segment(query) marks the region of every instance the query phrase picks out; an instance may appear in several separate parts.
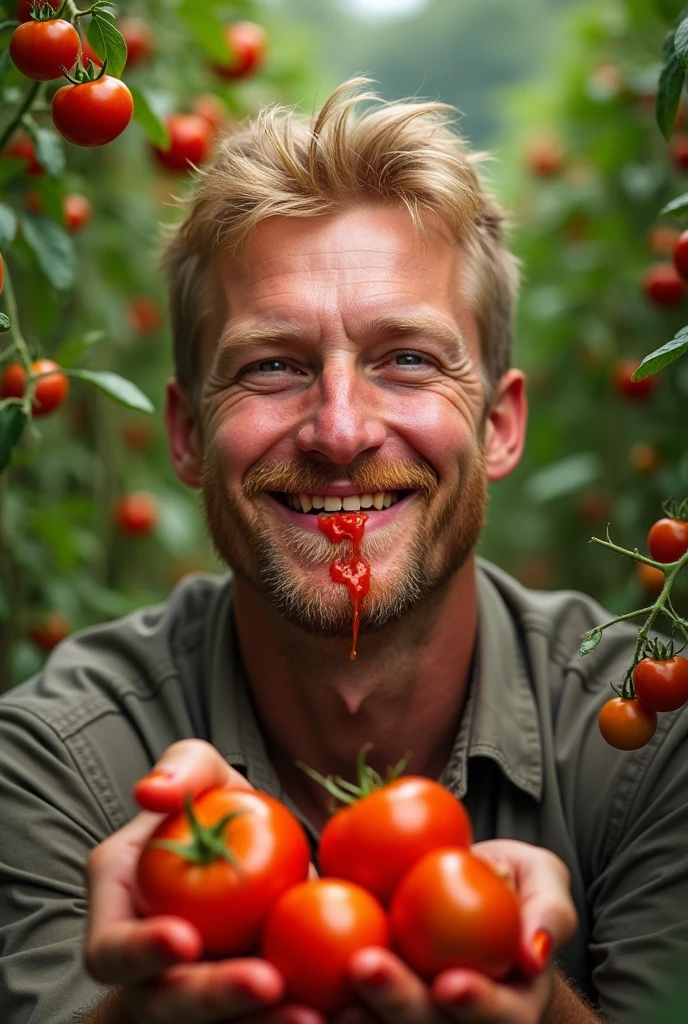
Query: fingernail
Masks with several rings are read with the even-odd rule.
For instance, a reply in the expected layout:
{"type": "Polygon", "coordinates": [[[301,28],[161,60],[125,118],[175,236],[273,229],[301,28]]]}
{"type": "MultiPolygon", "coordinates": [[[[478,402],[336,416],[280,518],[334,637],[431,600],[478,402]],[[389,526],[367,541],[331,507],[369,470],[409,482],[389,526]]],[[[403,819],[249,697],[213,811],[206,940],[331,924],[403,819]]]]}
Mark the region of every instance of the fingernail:
{"type": "Polygon", "coordinates": [[[374,969],[360,979],[361,984],[368,988],[376,990],[380,990],[389,985],[392,980],[389,973],[385,968],[380,966],[374,969]]]}
{"type": "Polygon", "coordinates": [[[531,949],[534,958],[540,969],[542,970],[548,962],[552,946],[552,936],[544,929],[539,929],[535,934],[532,940],[531,949]]]}

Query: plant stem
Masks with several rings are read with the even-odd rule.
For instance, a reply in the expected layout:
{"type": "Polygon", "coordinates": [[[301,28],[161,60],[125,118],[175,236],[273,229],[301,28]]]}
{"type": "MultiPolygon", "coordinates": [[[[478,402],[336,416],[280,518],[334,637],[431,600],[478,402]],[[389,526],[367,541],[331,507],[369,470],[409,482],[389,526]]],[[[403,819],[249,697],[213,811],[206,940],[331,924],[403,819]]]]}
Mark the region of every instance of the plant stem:
{"type": "Polygon", "coordinates": [[[621,621],[636,617],[637,616],[648,613],[652,610],[653,606],[647,606],[647,607],[623,614],[586,632],[583,636],[587,637],[600,630],[603,630],[621,621]]]}
{"type": "Polygon", "coordinates": [[[7,310],[11,325],[9,333],[13,339],[16,348],[27,371],[30,371],[31,358],[28,346],[21,331],[15,294],[7,264],[5,265],[3,293],[7,310]]]}
{"type": "Polygon", "coordinates": [[[22,102],[11,120],[5,130],[0,136],[0,151],[5,147],[8,141],[27,113],[31,108],[34,101],[43,83],[39,81],[35,81],[27,91],[22,102]]]}
{"type": "Polygon", "coordinates": [[[606,541],[593,537],[590,542],[607,548],[634,560],[640,562],[644,563],[664,571],[665,565],[640,554],[637,550],[633,551],[623,548],[610,541],[606,541]]]}

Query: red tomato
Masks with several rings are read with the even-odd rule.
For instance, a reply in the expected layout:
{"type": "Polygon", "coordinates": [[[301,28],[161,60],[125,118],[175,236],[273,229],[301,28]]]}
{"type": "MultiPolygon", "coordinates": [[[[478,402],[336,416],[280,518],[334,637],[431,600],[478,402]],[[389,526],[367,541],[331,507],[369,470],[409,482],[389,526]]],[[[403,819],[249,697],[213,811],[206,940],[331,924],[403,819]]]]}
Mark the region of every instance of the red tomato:
{"type": "Polygon", "coordinates": [[[616,390],[621,397],[632,400],[643,400],[653,392],[657,384],[655,376],[649,376],[636,381],[630,380],[639,365],[638,360],[624,359],[617,363],[614,369],[613,379],[616,390]]]}
{"type": "Polygon", "coordinates": [[[642,588],[650,594],[659,593],[665,585],[665,576],[662,571],[652,566],[642,563],[636,563],[636,577],[642,588]]]}
{"type": "Polygon", "coordinates": [[[674,133],[669,142],[669,153],[676,168],[682,171],[688,170],[688,135],[674,133]]]}
{"type": "Polygon", "coordinates": [[[230,80],[245,77],[257,71],[264,61],[267,37],[263,28],[255,23],[246,21],[229,24],[225,31],[225,37],[230,60],[227,64],[213,64],[213,69],[219,77],[230,80]]]}
{"type": "Polygon", "coordinates": [[[677,241],[680,235],[680,231],[662,224],[652,225],[647,234],[647,244],[650,252],[657,254],[668,255],[672,254],[677,241]]]}
{"type": "Polygon", "coordinates": [[[149,534],[154,530],[159,518],[159,511],[157,499],[153,495],[146,492],[134,492],[120,498],[115,504],[114,515],[114,521],[117,528],[122,534],[129,536],[140,536],[149,534]]]}
{"type": "Polygon", "coordinates": [[[641,441],[633,444],[629,450],[629,463],[636,472],[641,475],[648,475],[652,473],[659,467],[661,460],[657,449],[650,443],[641,441]]]}
{"type": "Polygon", "coordinates": [[[122,18],[118,25],[119,30],[124,37],[127,48],[126,68],[129,68],[150,58],[155,51],[155,36],[149,25],[141,18],[133,16],[126,18],[122,18]]]}
{"type": "Polygon", "coordinates": [[[646,708],[638,699],[628,699],[617,696],[605,703],[600,712],[598,722],[602,736],[611,746],[623,750],[635,750],[645,745],[652,739],[657,727],[657,713],[646,708]]]}
{"type": "Polygon", "coordinates": [[[537,177],[549,178],[559,174],[563,166],[563,152],[559,141],[553,137],[533,140],[529,146],[526,155],[526,162],[529,172],[537,177]]]}
{"type": "Polygon", "coordinates": [[[682,302],[685,291],[685,286],[673,263],[665,262],[654,264],[647,268],[643,276],[643,289],[645,296],[650,303],[662,307],[673,307],[678,305],[682,302]]]}
{"type": "Polygon", "coordinates": [[[29,630],[29,637],[41,650],[50,651],[55,647],[72,632],[71,622],[60,612],[51,612],[43,620],[33,625],[29,630]]]}
{"type": "Polygon", "coordinates": [[[392,941],[402,957],[420,976],[430,981],[441,971],[455,967],[471,968],[497,980],[503,977],[516,965],[521,927],[519,902],[511,886],[486,862],[462,848],[445,848],[429,853],[414,865],[402,881],[394,895],[390,910],[392,941]]]}
{"type": "Polygon", "coordinates": [[[24,396],[27,375],[25,370],[21,364],[17,363],[11,363],[6,368],[0,380],[0,397],[5,398],[20,398],[24,396]]]}
{"type": "Polygon", "coordinates": [[[159,304],[153,298],[143,295],[134,297],[128,302],[126,311],[127,319],[132,330],[138,335],[153,335],[160,329],[162,322],[162,316],[159,304]]]}
{"type": "Polygon", "coordinates": [[[254,791],[225,787],[210,789],[192,801],[193,815],[207,831],[194,844],[194,832],[185,811],[169,815],[157,828],[142,852],[137,866],[136,899],[138,908],[145,916],[171,914],[182,917],[193,924],[201,934],[205,952],[227,957],[248,953],[257,946],[265,918],[278,898],[307,877],[310,855],[308,840],[299,822],[282,804],[265,794],[254,791]],[[157,841],[180,843],[192,849],[188,858],[170,850],[154,846],[157,841]]]}
{"type": "Polygon", "coordinates": [[[227,111],[225,106],[221,99],[217,96],[209,93],[201,95],[195,98],[192,103],[192,112],[205,119],[209,124],[213,133],[217,133],[221,129],[227,118],[227,111]]]}
{"type": "Polygon", "coordinates": [[[52,19],[47,21],[29,21],[17,27],[10,38],[9,49],[12,60],[18,70],[28,77],[38,81],[47,81],[60,78],[63,74],[61,67],[71,69],[76,62],[80,46],[79,35],[70,23],[62,19],[52,19]]]}
{"type": "MultiPolygon", "coordinates": [[[[18,0],[16,11],[16,19],[22,22],[27,22],[32,20],[32,11],[35,0],[18,0]]],[[[60,5],[59,0],[37,0],[37,6],[40,8],[48,7],[54,11],[58,9],[60,5]]]]}
{"type": "Polygon", "coordinates": [[[92,218],[92,204],[86,197],[77,193],[65,195],[62,203],[66,230],[70,233],[75,233],[80,231],[88,225],[92,218]]]}
{"type": "Polygon", "coordinates": [[[388,902],[401,879],[413,864],[428,852],[442,846],[456,846],[469,847],[472,841],[471,824],[462,803],[440,784],[424,777],[407,776],[399,778],[335,813],[323,830],[319,845],[319,862],[322,875],[348,879],[366,888],[384,904],[388,902]]]}
{"type": "Polygon", "coordinates": [[[65,85],[53,95],[52,106],[53,123],[58,132],[68,141],[76,145],[90,147],[104,145],[112,141],[125,130],[133,115],[133,99],[130,91],[122,81],[105,74],[101,79],[76,85],[65,85]]]}
{"type": "Polygon", "coordinates": [[[670,658],[662,660],[645,657],[634,667],[633,682],[637,697],[645,707],[652,711],[659,712],[676,711],[688,701],[688,659],[675,655],[670,658]]]}
{"type": "Polygon", "coordinates": [[[355,994],[348,976],[348,964],[354,953],[367,946],[389,947],[389,926],[384,910],[374,896],[353,883],[336,879],[321,879],[304,883],[289,889],[275,904],[266,920],[261,943],[261,953],[264,959],[274,964],[284,977],[288,998],[325,1013],[334,1013],[355,1001],[355,994]]]}
{"type": "Polygon", "coordinates": [[[168,148],[164,150],[157,147],[152,147],[156,159],[161,166],[171,170],[190,170],[192,165],[199,166],[207,161],[212,147],[212,131],[208,122],[204,117],[196,114],[173,114],[166,121],[170,139],[168,148]]]}
{"type": "Polygon", "coordinates": [[[26,174],[33,176],[39,176],[45,173],[44,169],[37,159],[33,141],[27,135],[20,131],[15,134],[10,142],[3,150],[1,155],[8,158],[23,159],[26,161],[26,174]]]}
{"type": "Polygon", "coordinates": [[[648,533],[647,544],[651,558],[658,562],[671,563],[680,559],[688,549],[688,521],[669,517],[665,517],[655,522],[648,533]]]}
{"type": "MultiPolygon", "coordinates": [[[[51,371],[59,371],[59,365],[50,359],[40,359],[31,364],[31,371],[33,375],[48,374],[37,382],[32,403],[32,412],[34,417],[40,417],[48,414],[61,405],[67,397],[69,389],[69,382],[64,373],[51,371]]],[[[0,391],[3,397],[22,397],[25,391],[27,374],[21,364],[11,364],[4,373],[0,387],[0,391]]]]}
{"type": "Polygon", "coordinates": [[[678,237],[672,252],[673,263],[676,269],[683,280],[688,280],[688,230],[681,233],[678,237]]]}

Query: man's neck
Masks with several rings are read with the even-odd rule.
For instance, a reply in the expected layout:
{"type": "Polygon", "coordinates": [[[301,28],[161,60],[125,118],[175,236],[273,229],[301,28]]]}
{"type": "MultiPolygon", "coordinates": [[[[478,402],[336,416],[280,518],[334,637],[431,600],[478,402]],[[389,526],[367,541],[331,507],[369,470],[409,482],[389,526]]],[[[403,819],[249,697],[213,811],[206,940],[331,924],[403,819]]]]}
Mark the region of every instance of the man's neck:
{"type": "Polygon", "coordinates": [[[367,742],[375,743],[367,762],[381,773],[412,751],[408,771],[437,778],[449,757],[465,700],[477,628],[476,566],[472,557],[449,582],[399,623],[359,639],[357,660],[349,661],[347,641],[304,634],[283,619],[254,589],[240,579],[235,579],[235,618],[243,662],[270,756],[287,793],[317,828],[327,819],[330,796],[293,764],[299,759],[322,774],[337,774],[354,781],[357,752],[367,742]]]}

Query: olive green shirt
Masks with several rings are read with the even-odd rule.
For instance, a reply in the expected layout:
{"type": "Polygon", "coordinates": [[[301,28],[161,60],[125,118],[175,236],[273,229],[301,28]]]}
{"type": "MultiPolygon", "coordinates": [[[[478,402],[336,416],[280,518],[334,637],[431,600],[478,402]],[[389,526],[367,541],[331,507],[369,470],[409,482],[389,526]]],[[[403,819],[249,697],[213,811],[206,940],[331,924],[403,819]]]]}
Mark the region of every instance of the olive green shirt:
{"type": "MultiPolygon", "coordinates": [[[[468,696],[442,782],[466,803],[478,841],[502,836],[548,847],[568,865],[581,926],[559,957],[559,965],[612,1021],[626,1024],[647,999],[662,991],[664,966],[672,956],[685,963],[688,946],[688,800],[687,713],[662,715],[655,740],[635,753],[611,749],[598,734],[597,713],[631,660],[636,632],[622,625],[607,630],[599,647],[584,659],[578,655],[581,633],[610,618],[592,599],[574,592],[545,593],[528,590],[492,565],[478,563],[479,630],[468,696]]],[[[165,604],[83,631],[59,645],[40,674],[0,698],[0,1023],[8,1024],[68,1024],[102,997],[103,988],[89,977],[81,963],[87,907],[83,868],[89,851],[135,816],[131,785],[143,776],[171,743],[191,736],[208,740],[257,787],[290,804],[269,759],[237,651],[232,614],[232,585],[230,577],[195,575],[182,580],[165,604]]]]}

